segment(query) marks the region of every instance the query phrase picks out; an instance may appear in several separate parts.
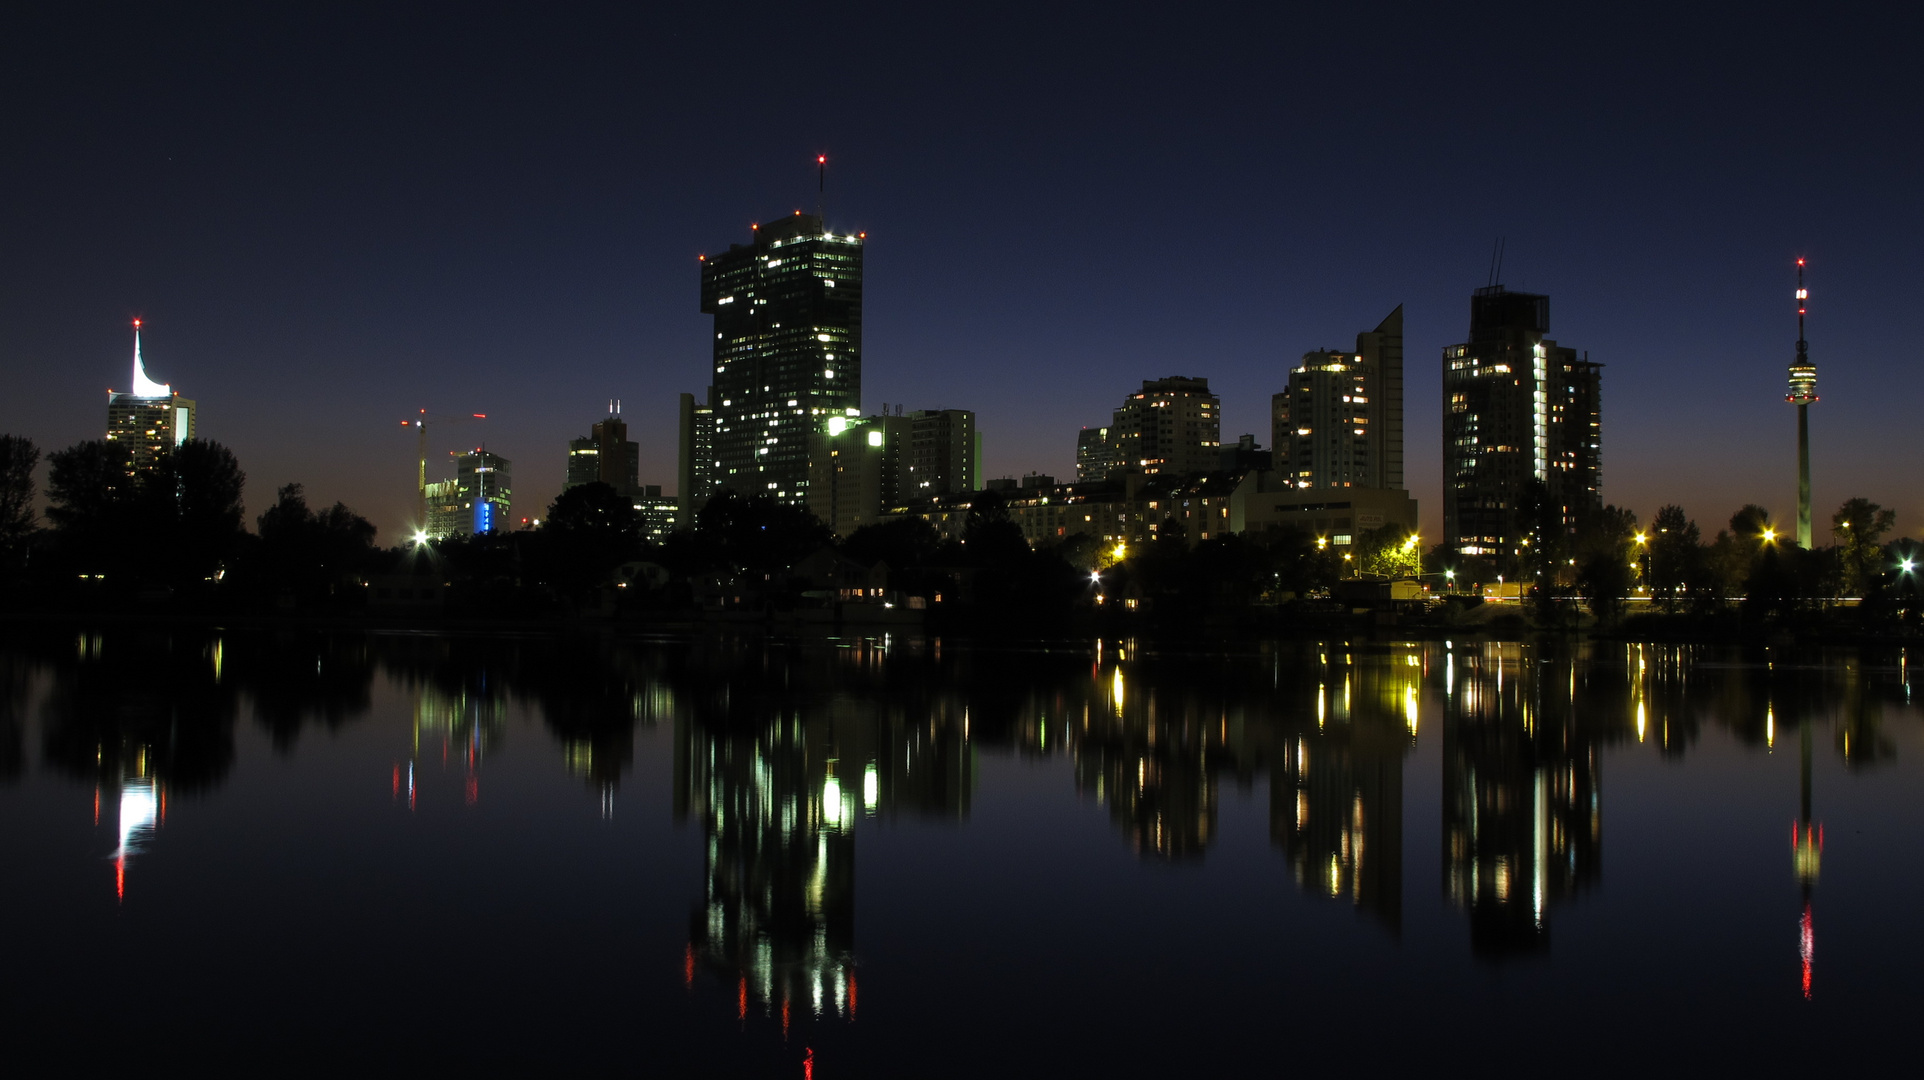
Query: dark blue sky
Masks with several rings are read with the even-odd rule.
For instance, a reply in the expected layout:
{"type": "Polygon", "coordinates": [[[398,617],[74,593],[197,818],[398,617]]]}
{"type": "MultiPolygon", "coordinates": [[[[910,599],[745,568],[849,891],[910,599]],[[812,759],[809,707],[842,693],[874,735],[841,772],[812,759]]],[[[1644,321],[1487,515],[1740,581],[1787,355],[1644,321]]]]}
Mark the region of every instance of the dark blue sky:
{"type": "Polygon", "coordinates": [[[1507,236],[1506,285],[1552,295],[1553,336],[1605,363],[1605,497],[1644,516],[1675,500],[1712,530],[1745,501],[1794,510],[1794,411],[1781,400],[1795,336],[1792,260],[1811,259],[1811,337],[1824,401],[1812,411],[1819,520],[1851,494],[1899,507],[1903,532],[1924,528],[1916,461],[1916,312],[1923,295],[1918,15],[1896,7],[1696,10],[1673,6],[1302,7],[900,5],[422,7],[240,5],[115,11],[46,4],[0,16],[0,428],[55,449],[102,432],[105,388],[127,383],[128,321],[144,318],[150,372],[201,402],[201,434],[232,446],[248,472],[250,514],[289,479],[367,514],[393,542],[412,505],[413,440],[399,422],[417,408],[492,417],[435,439],[437,454],[480,439],[514,460],[517,515],[539,513],[560,489],[566,445],[619,396],[642,449],[644,480],[673,486],[676,393],[706,386],[708,320],[697,311],[697,255],[746,239],[748,224],[814,204],[813,155],[829,153],[831,224],[868,231],[864,403],[977,409],[990,475],[1071,474],[1076,428],[1100,422],[1145,377],[1205,375],[1225,400],[1225,436],[1267,432],[1268,400],[1302,351],[1346,346],[1398,303],[1407,304],[1409,478],[1432,536],[1440,513],[1439,350],[1466,333],[1468,291],[1484,283],[1493,238],[1507,236]]]}

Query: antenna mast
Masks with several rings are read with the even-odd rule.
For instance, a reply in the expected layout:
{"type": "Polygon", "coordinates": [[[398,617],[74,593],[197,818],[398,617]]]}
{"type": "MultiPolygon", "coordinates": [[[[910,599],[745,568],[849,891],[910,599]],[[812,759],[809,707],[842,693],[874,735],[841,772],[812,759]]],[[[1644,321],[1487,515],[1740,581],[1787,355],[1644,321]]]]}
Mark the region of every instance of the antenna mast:
{"type": "Polygon", "coordinates": [[[826,233],[826,226],[824,210],[825,192],[825,165],[826,159],[825,155],[818,154],[818,184],[817,217],[826,233]]]}

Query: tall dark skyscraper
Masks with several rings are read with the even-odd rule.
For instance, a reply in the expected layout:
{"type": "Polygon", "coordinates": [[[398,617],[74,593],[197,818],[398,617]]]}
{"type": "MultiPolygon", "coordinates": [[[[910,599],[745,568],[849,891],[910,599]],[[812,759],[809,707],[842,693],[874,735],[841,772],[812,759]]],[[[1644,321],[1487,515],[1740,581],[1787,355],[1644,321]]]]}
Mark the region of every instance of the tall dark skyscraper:
{"type": "Polygon", "coordinates": [[[820,217],[799,213],[755,228],[752,242],[702,260],[701,310],[713,316],[713,386],[708,403],[714,414],[715,485],[745,495],[768,494],[796,506],[806,504],[809,442],[831,416],[858,417],[861,393],[861,316],[863,235],[827,233],[820,217]]]}
{"type": "Polygon", "coordinates": [[[624,497],[634,498],[640,493],[639,470],[639,446],[627,438],[627,426],[619,414],[620,402],[611,400],[609,416],[591,426],[590,436],[570,440],[565,489],[593,482],[606,483],[624,497]]]}
{"type": "Polygon", "coordinates": [[[1446,544],[1458,555],[1491,557],[1500,571],[1511,573],[1528,543],[1543,544],[1549,537],[1530,538],[1539,528],[1554,525],[1567,533],[1585,513],[1600,507],[1600,365],[1549,338],[1548,296],[1509,292],[1499,284],[1476,290],[1472,298],[1469,342],[1445,347],[1443,358],[1444,527],[1446,544]]]}

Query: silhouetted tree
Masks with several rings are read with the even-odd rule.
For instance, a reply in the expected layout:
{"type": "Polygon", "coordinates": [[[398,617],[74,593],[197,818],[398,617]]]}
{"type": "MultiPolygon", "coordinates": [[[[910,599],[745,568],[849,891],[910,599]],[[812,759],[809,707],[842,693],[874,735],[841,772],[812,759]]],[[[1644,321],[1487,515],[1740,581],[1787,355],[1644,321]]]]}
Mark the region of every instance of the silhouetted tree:
{"type": "Polygon", "coordinates": [[[788,569],[834,539],[831,530],[804,507],[785,504],[764,493],[747,499],[729,489],[711,498],[697,517],[692,543],[694,548],[716,568],[745,574],[752,578],[768,578],[788,569]]]}
{"type": "Polygon", "coordinates": [[[1653,520],[1649,538],[1651,587],[1667,612],[1673,609],[1677,600],[1701,575],[1702,555],[1700,530],[1696,523],[1688,518],[1681,507],[1671,504],[1660,508],[1653,520]]]}
{"type": "Polygon", "coordinates": [[[642,545],[642,526],[631,501],[608,484],[598,481],[569,487],[550,506],[540,534],[541,576],[563,593],[578,598],[606,580],[616,567],[639,556],[642,545]]]}
{"type": "Polygon", "coordinates": [[[127,569],[136,526],[137,485],[132,474],[132,458],[125,445],[106,440],[92,440],[49,454],[48,517],[55,529],[61,555],[68,569],[90,575],[120,574],[127,569]]]}
{"type": "Polygon", "coordinates": [[[36,492],[33,471],[40,457],[38,448],[28,438],[0,434],[0,579],[19,567],[27,541],[36,530],[37,516],[34,503],[36,492]]]}
{"type": "Polygon", "coordinates": [[[302,484],[292,483],[278,489],[276,503],[257,518],[259,541],[247,562],[247,577],[252,587],[290,594],[303,605],[348,599],[357,601],[360,576],[374,569],[376,527],[339,502],[318,513],[307,507],[302,484]]]}
{"type": "Polygon", "coordinates": [[[1631,510],[1607,505],[1581,518],[1571,548],[1576,570],[1575,581],[1595,617],[1604,624],[1615,621],[1634,582],[1635,537],[1637,533],[1637,518],[1631,510]]]}
{"type": "Polygon", "coordinates": [[[1839,548],[1842,592],[1863,598],[1874,591],[1882,577],[1884,556],[1882,538],[1895,524],[1895,512],[1863,498],[1851,498],[1842,504],[1831,518],[1832,531],[1839,548]]]}
{"type": "Polygon", "coordinates": [[[159,456],[152,471],[139,479],[139,522],[160,561],[150,572],[176,587],[213,581],[223,566],[232,562],[244,535],[242,498],[245,476],[233,454],[220,443],[195,439],[184,443],[159,456]]]}
{"type": "Polygon", "coordinates": [[[842,552],[851,559],[869,565],[885,561],[891,568],[900,569],[927,564],[940,548],[942,539],[932,523],[918,515],[903,515],[861,526],[852,531],[842,544],[842,552]]]}

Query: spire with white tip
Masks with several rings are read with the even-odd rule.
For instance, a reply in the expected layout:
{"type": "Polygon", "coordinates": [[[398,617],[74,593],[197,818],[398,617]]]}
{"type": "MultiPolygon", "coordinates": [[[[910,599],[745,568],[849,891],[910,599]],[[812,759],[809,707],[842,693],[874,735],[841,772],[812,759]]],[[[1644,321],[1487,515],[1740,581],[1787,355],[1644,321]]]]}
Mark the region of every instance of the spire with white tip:
{"type": "Polygon", "coordinates": [[[172,395],[171,385],[154,382],[147,376],[142,358],[139,333],[141,322],[138,318],[133,322],[134,330],[134,347],[132,396],[141,397],[168,397],[172,395]]]}

